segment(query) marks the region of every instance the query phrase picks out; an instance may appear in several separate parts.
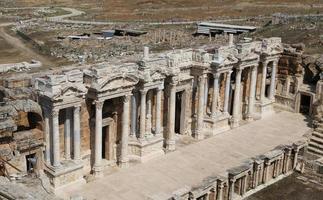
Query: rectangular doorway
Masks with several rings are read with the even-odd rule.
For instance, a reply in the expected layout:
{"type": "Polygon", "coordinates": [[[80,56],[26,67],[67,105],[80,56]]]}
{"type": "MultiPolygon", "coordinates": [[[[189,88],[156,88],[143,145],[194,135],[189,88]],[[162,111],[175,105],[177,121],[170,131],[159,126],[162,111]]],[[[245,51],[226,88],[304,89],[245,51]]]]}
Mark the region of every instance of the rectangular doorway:
{"type": "Polygon", "coordinates": [[[300,103],[300,107],[299,112],[303,114],[308,115],[310,114],[311,100],[311,96],[303,94],[301,94],[300,103]]]}
{"type": "Polygon", "coordinates": [[[29,174],[30,173],[34,172],[36,165],[37,160],[36,159],[36,154],[34,153],[32,154],[30,154],[25,156],[26,160],[26,170],[29,174]]]}
{"type": "Polygon", "coordinates": [[[176,99],[175,116],[175,133],[178,134],[184,134],[184,130],[185,124],[184,126],[185,114],[185,92],[183,91],[181,91],[176,93],[176,99]]]}

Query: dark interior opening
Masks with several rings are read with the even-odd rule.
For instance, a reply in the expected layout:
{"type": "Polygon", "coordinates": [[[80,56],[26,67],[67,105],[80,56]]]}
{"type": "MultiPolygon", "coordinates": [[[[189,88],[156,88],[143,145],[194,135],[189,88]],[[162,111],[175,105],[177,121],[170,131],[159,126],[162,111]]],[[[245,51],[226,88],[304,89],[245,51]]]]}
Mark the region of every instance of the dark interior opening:
{"type": "Polygon", "coordinates": [[[106,147],[107,149],[106,145],[107,133],[107,127],[103,127],[102,130],[102,159],[107,159],[106,157],[106,153],[105,153],[106,151],[106,147]]]}
{"type": "Polygon", "coordinates": [[[182,100],[182,96],[183,92],[177,92],[176,95],[176,100],[175,117],[175,133],[179,134],[180,132],[180,130],[181,126],[180,128],[181,115],[182,107],[181,109],[182,100]]]}
{"type": "Polygon", "coordinates": [[[265,88],[265,97],[267,97],[268,99],[270,91],[270,86],[268,83],[265,88]]]}
{"type": "Polygon", "coordinates": [[[302,93],[301,97],[300,108],[299,112],[303,114],[308,115],[310,114],[310,109],[311,97],[307,95],[303,95],[302,93]]]}
{"type": "Polygon", "coordinates": [[[34,153],[32,154],[26,155],[26,169],[28,170],[25,170],[29,173],[30,173],[34,172],[36,165],[37,160],[36,159],[36,154],[34,153]]]}

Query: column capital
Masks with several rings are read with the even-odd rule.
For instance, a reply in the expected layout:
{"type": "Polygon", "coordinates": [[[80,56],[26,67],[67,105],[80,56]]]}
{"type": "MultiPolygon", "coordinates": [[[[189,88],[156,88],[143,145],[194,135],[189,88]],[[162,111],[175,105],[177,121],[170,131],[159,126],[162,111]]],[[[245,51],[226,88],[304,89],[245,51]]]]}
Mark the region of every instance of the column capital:
{"type": "Polygon", "coordinates": [[[58,117],[59,113],[59,109],[55,108],[53,108],[52,111],[52,116],[54,117],[58,117]]]}
{"type": "Polygon", "coordinates": [[[102,101],[96,100],[95,103],[97,109],[102,109],[104,104],[104,101],[102,101]]]}
{"type": "Polygon", "coordinates": [[[250,66],[250,67],[252,71],[252,72],[256,71],[257,67],[256,65],[254,65],[250,66]]]}
{"type": "Polygon", "coordinates": [[[123,96],[123,103],[126,103],[130,101],[132,95],[128,95],[130,94],[123,96]]]}
{"type": "Polygon", "coordinates": [[[144,88],[146,89],[141,89],[139,90],[141,94],[142,95],[146,95],[148,91],[148,89],[144,88]]]}
{"type": "Polygon", "coordinates": [[[229,75],[232,74],[233,70],[230,70],[228,71],[225,72],[229,75]]]}
{"type": "Polygon", "coordinates": [[[215,79],[219,79],[221,74],[220,72],[217,72],[213,73],[214,80],[215,79]]]}
{"type": "Polygon", "coordinates": [[[80,112],[81,108],[82,107],[78,105],[73,107],[74,108],[74,112],[80,112]]]}

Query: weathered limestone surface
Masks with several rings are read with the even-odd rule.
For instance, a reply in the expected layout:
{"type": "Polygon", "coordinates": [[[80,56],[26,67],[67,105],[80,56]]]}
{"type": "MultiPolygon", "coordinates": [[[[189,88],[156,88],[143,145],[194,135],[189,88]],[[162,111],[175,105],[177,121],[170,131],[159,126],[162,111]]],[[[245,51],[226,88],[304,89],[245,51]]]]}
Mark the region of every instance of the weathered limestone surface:
{"type": "Polygon", "coordinates": [[[69,195],[77,193],[89,199],[143,199],[147,198],[158,199],[166,199],[177,193],[186,193],[194,188],[202,187],[203,180],[212,179],[206,175],[219,178],[229,176],[226,170],[240,165],[245,161],[264,153],[266,157],[274,153],[265,154],[281,144],[291,144],[303,139],[303,135],[311,129],[306,124],[305,117],[301,115],[285,112],[281,112],[271,117],[260,120],[230,131],[184,147],[159,159],[146,162],[127,169],[122,169],[117,173],[106,175],[104,179],[97,180],[81,187],[72,188],[66,189],[62,196],[69,195]]]}

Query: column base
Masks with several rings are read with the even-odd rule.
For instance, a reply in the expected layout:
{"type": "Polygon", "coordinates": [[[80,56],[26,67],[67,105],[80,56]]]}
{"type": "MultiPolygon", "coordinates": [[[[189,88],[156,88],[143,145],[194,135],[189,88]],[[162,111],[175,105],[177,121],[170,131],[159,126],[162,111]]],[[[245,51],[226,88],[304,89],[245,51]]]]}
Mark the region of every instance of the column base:
{"type": "Polygon", "coordinates": [[[240,123],[239,125],[240,120],[238,119],[234,119],[232,118],[230,122],[230,124],[231,128],[235,128],[239,127],[240,123]]]}
{"type": "Polygon", "coordinates": [[[95,166],[92,168],[92,172],[95,178],[98,178],[103,177],[103,167],[101,166],[95,166]]]}
{"type": "Polygon", "coordinates": [[[140,138],[142,139],[131,138],[129,139],[128,148],[129,153],[128,155],[128,159],[141,162],[145,162],[154,158],[164,155],[163,144],[163,139],[162,135],[158,134],[160,135],[154,135],[153,134],[151,138],[140,138]]]}
{"type": "Polygon", "coordinates": [[[254,117],[251,115],[247,115],[245,120],[249,122],[250,122],[254,121],[254,117]]]}
{"type": "Polygon", "coordinates": [[[118,165],[119,165],[120,168],[128,168],[129,166],[129,161],[120,161],[118,165]]]}
{"type": "Polygon", "coordinates": [[[176,144],[175,140],[166,140],[165,145],[166,151],[174,151],[176,148],[176,144]]]}
{"type": "Polygon", "coordinates": [[[203,140],[205,137],[203,133],[202,134],[202,130],[198,130],[200,129],[196,130],[195,131],[194,138],[198,140],[203,140]]]}

